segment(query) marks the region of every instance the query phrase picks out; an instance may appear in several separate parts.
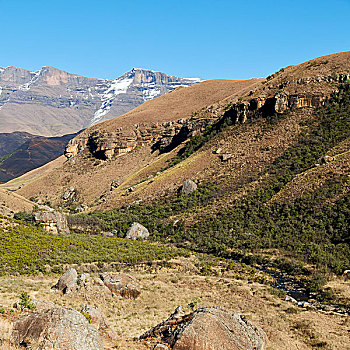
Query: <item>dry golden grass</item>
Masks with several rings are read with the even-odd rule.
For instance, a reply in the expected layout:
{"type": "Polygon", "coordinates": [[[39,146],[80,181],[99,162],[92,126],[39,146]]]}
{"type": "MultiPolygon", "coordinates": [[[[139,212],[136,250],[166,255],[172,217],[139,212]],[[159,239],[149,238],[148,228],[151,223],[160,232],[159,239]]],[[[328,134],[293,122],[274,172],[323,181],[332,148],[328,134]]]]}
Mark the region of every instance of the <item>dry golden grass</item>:
{"type": "Polygon", "coordinates": [[[16,193],[0,188],[0,215],[11,215],[13,212],[24,211],[30,212],[32,209],[34,205],[34,203],[16,193]]]}
{"type": "MultiPolygon", "coordinates": [[[[312,349],[319,347],[333,350],[350,349],[350,342],[348,336],[350,325],[345,316],[300,308],[282,300],[270,292],[269,287],[246,280],[238,280],[228,273],[218,276],[203,276],[173,268],[164,268],[156,270],[136,270],[129,272],[138,279],[142,287],[142,294],[137,300],[129,300],[95,291],[92,289],[68,295],[62,295],[58,292],[50,293],[50,287],[57,281],[57,277],[30,277],[24,278],[4,276],[0,278],[0,305],[10,307],[18,299],[18,295],[21,290],[27,290],[34,298],[52,301],[58,305],[75,308],[79,310],[82,304],[89,303],[98,307],[103,311],[109,324],[117,335],[115,343],[119,349],[145,349],[142,344],[133,341],[132,339],[168,317],[178,305],[182,305],[190,313],[188,305],[194,298],[201,298],[200,306],[208,306],[219,305],[233,312],[239,312],[249,319],[263,328],[269,339],[267,350],[287,349],[291,350],[312,349]]],[[[9,329],[3,322],[2,326],[4,330],[9,329]]]]}
{"type": "Polygon", "coordinates": [[[32,170],[19,177],[12,180],[4,184],[0,184],[0,188],[2,188],[12,190],[16,190],[22,186],[23,184],[27,184],[41,177],[59,167],[63,165],[63,164],[66,160],[66,157],[62,156],[60,156],[54,160],[38,168],[32,170]]]}

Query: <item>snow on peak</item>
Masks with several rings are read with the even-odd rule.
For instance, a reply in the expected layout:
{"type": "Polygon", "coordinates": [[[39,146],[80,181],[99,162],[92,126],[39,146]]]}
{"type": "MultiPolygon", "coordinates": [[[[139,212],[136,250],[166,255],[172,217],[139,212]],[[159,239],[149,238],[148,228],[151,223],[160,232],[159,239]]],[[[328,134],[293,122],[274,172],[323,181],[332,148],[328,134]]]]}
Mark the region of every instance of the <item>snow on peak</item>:
{"type": "Polygon", "coordinates": [[[38,79],[41,72],[42,71],[31,71],[33,72],[29,72],[34,75],[33,76],[29,82],[21,85],[20,87],[19,85],[19,90],[26,91],[28,91],[30,89],[31,85],[35,83],[38,79]]]}
{"type": "Polygon", "coordinates": [[[91,121],[90,126],[95,124],[99,122],[109,111],[116,96],[120,94],[126,93],[128,88],[133,82],[133,78],[125,78],[121,77],[112,81],[110,87],[102,94],[101,99],[102,103],[100,107],[95,113],[91,121]]]}

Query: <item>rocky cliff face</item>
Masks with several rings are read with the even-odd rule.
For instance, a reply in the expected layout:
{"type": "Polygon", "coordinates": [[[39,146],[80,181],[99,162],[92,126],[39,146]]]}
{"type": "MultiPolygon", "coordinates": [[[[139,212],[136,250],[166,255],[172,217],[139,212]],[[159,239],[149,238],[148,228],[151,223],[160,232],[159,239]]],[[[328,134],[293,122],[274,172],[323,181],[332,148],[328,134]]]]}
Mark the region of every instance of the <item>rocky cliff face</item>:
{"type": "Polygon", "coordinates": [[[129,111],[144,102],[166,93],[179,86],[189,86],[201,80],[198,79],[187,79],[169,76],[163,73],[142,69],[135,68],[114,80],[88,78],[62,71],[52,67],[44,67],[39,71],[30,71],[15,67],[0,68],[0,130],[4,132],[23,131],[46,136],[55,136],[75,132],[106,119],[117,117],[129,111]]]}
{"type": "Polygon", "coordinates": [[[299,79],[295,81],[288,81],[281,85],[276,86],[270,85],[267,91],[259,92],[238,102],[215,107],[211,106],[193,115],[189,118],[182,118],[177,120],[160,123],[136,123],[133,128],[125,130],[121,127],[114,131],[107,131],[102,128],[85,133],[71,140],[66,147],[65,154],[67,158],[71,159],[82,153],[88,153],[99,159],[108,160],[129,152],[138,146],[149,145],[154,150],[166,152],[171,150],[185,140],[204,131],[205,128],[213,124],[222,117],[229,115],[235,123],[244,122],[253,118],[262,118],[284,113],[290,110],[307,107],[314,108],[321,107],[329,96],[330,86],[335,89],[337,85],[350,79],[350,74],[345,73],[336,75],[299,79]],[[306,84],[308,88],[324,84],[330,85],[321,92],[317,89],[302,89],[306,84]],[[299,93],[294,93],[295,84],[299,86],[299,93]]]}

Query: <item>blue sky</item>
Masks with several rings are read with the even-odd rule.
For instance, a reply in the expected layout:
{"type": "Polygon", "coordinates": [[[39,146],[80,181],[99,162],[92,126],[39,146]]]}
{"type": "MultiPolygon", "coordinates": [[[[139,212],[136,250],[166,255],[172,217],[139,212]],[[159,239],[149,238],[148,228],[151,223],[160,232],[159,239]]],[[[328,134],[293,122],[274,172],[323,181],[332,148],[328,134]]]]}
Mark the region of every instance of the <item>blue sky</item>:
{"type": "Polygon", "coordinates": [[[168,74],[187,77],[241,79],[266,76],[286,66],[331,53],[350,50],[350,0],[269,1],[187,0],[164,1],[72,0],[0,0],[0,21],[2,32],[0,43],[0,66],[5,67],[11,65],[34,70],[49,65],[74,73],[91,77],[115,78],[134,67],[139,67],[162,71],[168,74]]]}

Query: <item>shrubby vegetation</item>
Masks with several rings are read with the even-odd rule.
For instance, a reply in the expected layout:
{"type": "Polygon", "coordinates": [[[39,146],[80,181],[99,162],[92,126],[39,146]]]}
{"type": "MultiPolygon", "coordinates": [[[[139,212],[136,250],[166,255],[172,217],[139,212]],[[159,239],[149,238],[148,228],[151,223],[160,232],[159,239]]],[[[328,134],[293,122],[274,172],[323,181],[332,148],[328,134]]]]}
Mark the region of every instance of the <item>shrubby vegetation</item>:
{"type": "MultiPolygon", "coordinates": [[[[83,226],[91,223],[96,229],[109,231],[116,228],[122,237],[131,223],[136,220],[150,229],[154,240],[172,242],[180,246],[188,246],[195,250],[230,258],[245,260],[254,253],[271,248],[277,249],[293,259],[298,259],[305,263],[311,263],[324,271],[331,270],[339,274],[350,265],[349,233],[350,229],[350,193],[343,192],[348,180],[348,176],[337,176],[330,174],[326,183],[315,191],[303,197],[287,203],[271,202],[271,198],[277,194],[281,189],[297,175],[314,166],[331,149],[340,142],[350,138],[350,85],[346,84],[340,87],[339,93],[333,95],[327,105],[316,111],[316,117],[309,126],[311,130],[308,134],[302,134],[297,144],[291,147],[265,171],[266,180],[259,189],[238,200],[230,207],[216,215],[209,215],[198,222],[187,227],[181,222],[174,225],[172,216],[190,209],[197,210],[220,194],[214,183],[201,184],[198,190],[190,196],[177,196],[173,195],[158,199],[155,203],[139,205],[106,212],[96,212],[70,217],[70,224],[83,226]]],[[[204,134],[191,139],[170,165],[174,165],[187,157],[204,145],[208,140],[234,122],[228,112],[219,122],[206,130],[204,134]]],[[[281,269],[294,270],[287,264],[280,264],[281,269]]],[[[276,117],[271,120],[276,123],[276,117]]]]}
{"type": "Polygon", "coordinates": [[[17,222],[17,225],[4,228],[0,228],[0,274],[13,273],[35,273],[39,271],[46,272],[47,266],[61,266],[65,264],[76,264],[98,262],[117,262],[131,264],[159,260],[165,260],[180,256],[188,256],[191,254],[186,250],[138,241],[111,238],[98,236],[80,235],[62,235],[56,236],[48,234],[42,230],[29,224],[17,222]]]}

